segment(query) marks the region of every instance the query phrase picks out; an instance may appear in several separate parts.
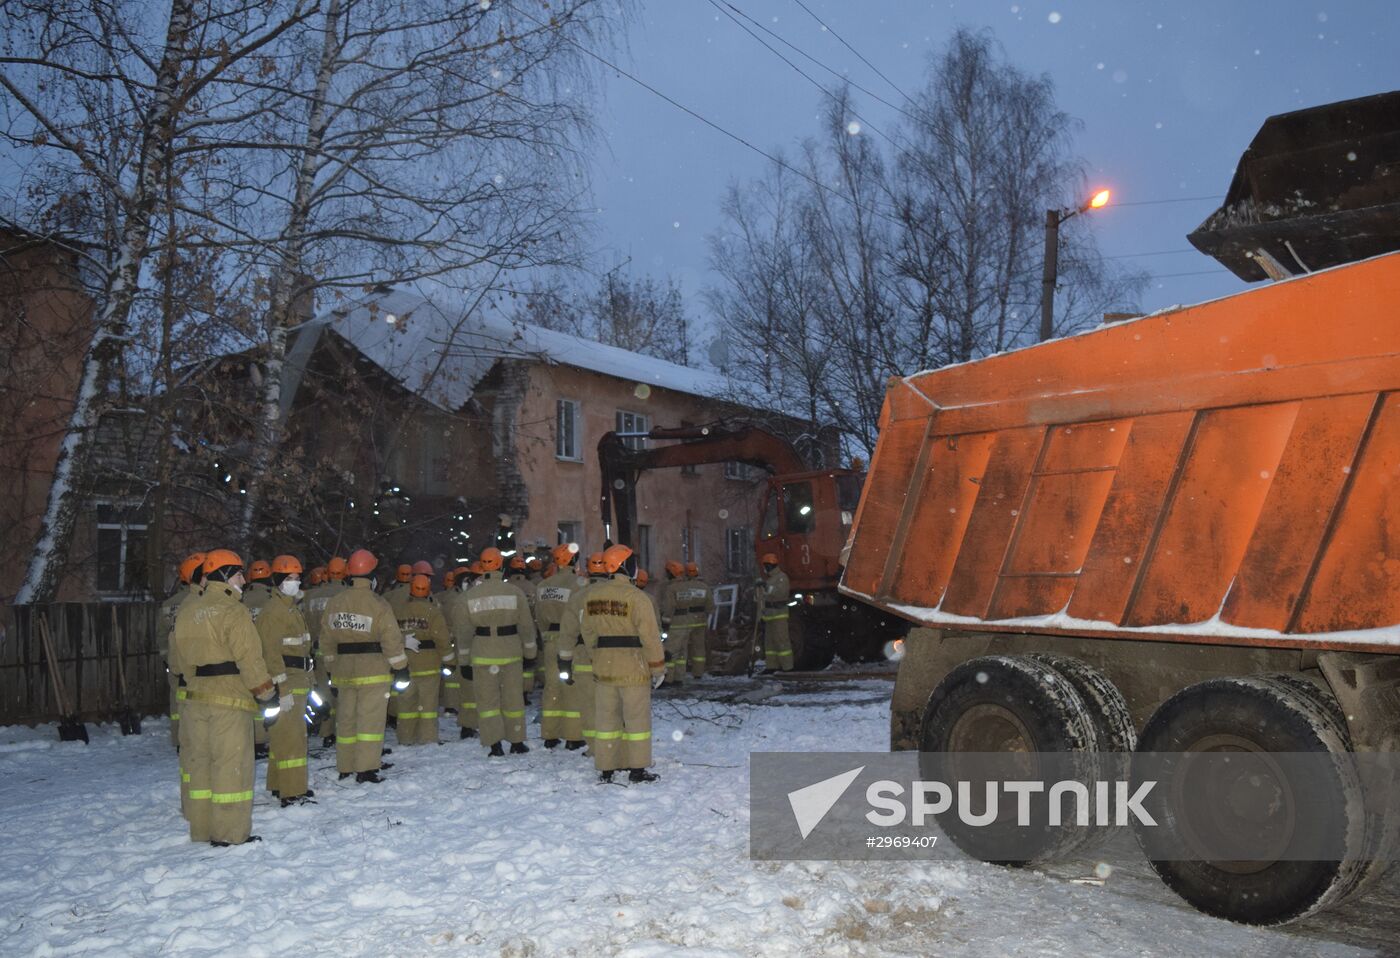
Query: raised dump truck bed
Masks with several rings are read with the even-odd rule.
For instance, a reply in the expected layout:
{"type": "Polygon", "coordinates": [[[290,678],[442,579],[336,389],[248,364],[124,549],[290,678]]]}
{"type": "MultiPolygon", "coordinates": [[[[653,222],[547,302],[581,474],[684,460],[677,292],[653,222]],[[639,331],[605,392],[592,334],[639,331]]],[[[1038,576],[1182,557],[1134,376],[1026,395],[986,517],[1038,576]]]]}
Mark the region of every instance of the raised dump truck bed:
{"type": "Polygon", "coordinates": [[[1400,316],[1400,254],[1388,254],[1195,306],[1167,311],[1013,352],[891,381],[841,590],[924,625],[962,630],[1400,653],[1400,316]]]}
{"type": "MultiPolygon", "coordinates": [[[[979,786],[988,752],[1022,785],[1059,788],[1049,768],[1083,769],[1070,777],[1099,794],[1127,783],[1144,789],[1152,823],[1133,825],[1140,845],[1165,883],[1198,909],[1243,922],[1274,923],[1303,917],[1353,896],[1400,855],[1400,462],[1400,251],[1394,169],[1400,169],[1399,95],[1387,94],[1270,118],[1246,155],[1226,203],[1191,239],[1242,275],[1280,278],[1324,264],[1342,264],[1209,303],[1171,310],[1010,353],[891,381],[839,589],[919,624],[905,640],[891,705],[891,747],[918,750],[921,779],[979,786]],[[1128,752],[1133,782],[1121,781],[1128,752]]],[[[1044,815],[1026,823],[998,816],[987,830],[945,810],[934,815],[952,843],[982,859],[1023,863],[1086,855],[1093,828],[1078,836],[1044,815]]]]}

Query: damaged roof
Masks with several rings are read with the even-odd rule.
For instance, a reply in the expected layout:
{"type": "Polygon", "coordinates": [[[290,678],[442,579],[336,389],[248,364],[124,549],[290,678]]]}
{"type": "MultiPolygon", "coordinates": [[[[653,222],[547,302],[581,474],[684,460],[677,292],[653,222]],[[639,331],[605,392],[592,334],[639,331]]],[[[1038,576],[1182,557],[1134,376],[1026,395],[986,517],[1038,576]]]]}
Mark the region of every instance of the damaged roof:
{"type": "MultiPolygon", "coordinates": [[[[495,364],[502,359],[521,359],[575,367],[647,385],[713,399],[736,401],[738,392],[727,377],[510,319],[493,306],[437,287],[379,290],[349,306],[327,311],[297,328],[289,353],[290,366],[302,370],[321,332],[331,330],[415,394],[445,411],[460,411],[495,364]]],[[[284,388],[284,402],[290,403],[289,391],[284,388]]]]}

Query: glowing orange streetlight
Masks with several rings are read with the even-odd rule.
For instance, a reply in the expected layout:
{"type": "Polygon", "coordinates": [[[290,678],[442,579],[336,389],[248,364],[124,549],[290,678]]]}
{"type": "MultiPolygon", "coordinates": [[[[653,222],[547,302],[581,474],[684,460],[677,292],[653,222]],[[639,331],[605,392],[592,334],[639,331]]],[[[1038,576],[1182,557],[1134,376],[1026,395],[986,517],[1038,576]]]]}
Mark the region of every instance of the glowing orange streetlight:
{"type": "Polygon", "coordinates": [[[1044,262],[1043,266],[1040,341],[1045,341],[1053,337],[1053,298],[1057,279],[1058,235],[1060,224],[1078,214],[1093,209],[1101,209],[1108,205],[1111,198],[1111,190],[1105,188],[1097,191],[1077,209],[1057,210],[1047,210],[1044,262]]]}

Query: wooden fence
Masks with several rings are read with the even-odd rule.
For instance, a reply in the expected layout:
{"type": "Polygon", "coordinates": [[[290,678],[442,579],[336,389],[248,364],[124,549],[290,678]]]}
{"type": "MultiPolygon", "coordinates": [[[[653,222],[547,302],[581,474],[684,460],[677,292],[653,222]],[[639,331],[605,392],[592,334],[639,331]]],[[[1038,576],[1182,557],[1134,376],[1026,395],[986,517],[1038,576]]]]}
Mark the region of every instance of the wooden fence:
{"type": "Polygon", "coordinates": [[[155,643],[159,606],[154,603],[59,603],[47,605],[0,607],[0,725],[43,723],[59,719],[60,709],[55,698],[39,626],[40,618],[47,622],[64,691],[79,717],[89,722],[116,719],[123,710],[116,657],[122,654],[130,706],[140,715],[166,714],[169,706],[164,664],[155,643]]]}

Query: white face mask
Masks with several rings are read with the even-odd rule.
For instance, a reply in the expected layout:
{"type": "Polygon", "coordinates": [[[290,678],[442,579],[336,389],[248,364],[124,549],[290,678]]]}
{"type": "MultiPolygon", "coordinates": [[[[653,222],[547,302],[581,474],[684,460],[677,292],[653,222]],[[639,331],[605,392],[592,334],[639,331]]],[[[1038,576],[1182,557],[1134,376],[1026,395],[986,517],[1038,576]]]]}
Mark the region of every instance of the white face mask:
{"type": "Polygon", "coordinates": [[[293,597],[300,595],[300,580],[290,579],[284,579],[279,588],[281,592],[286,596],[293,597]]]}

